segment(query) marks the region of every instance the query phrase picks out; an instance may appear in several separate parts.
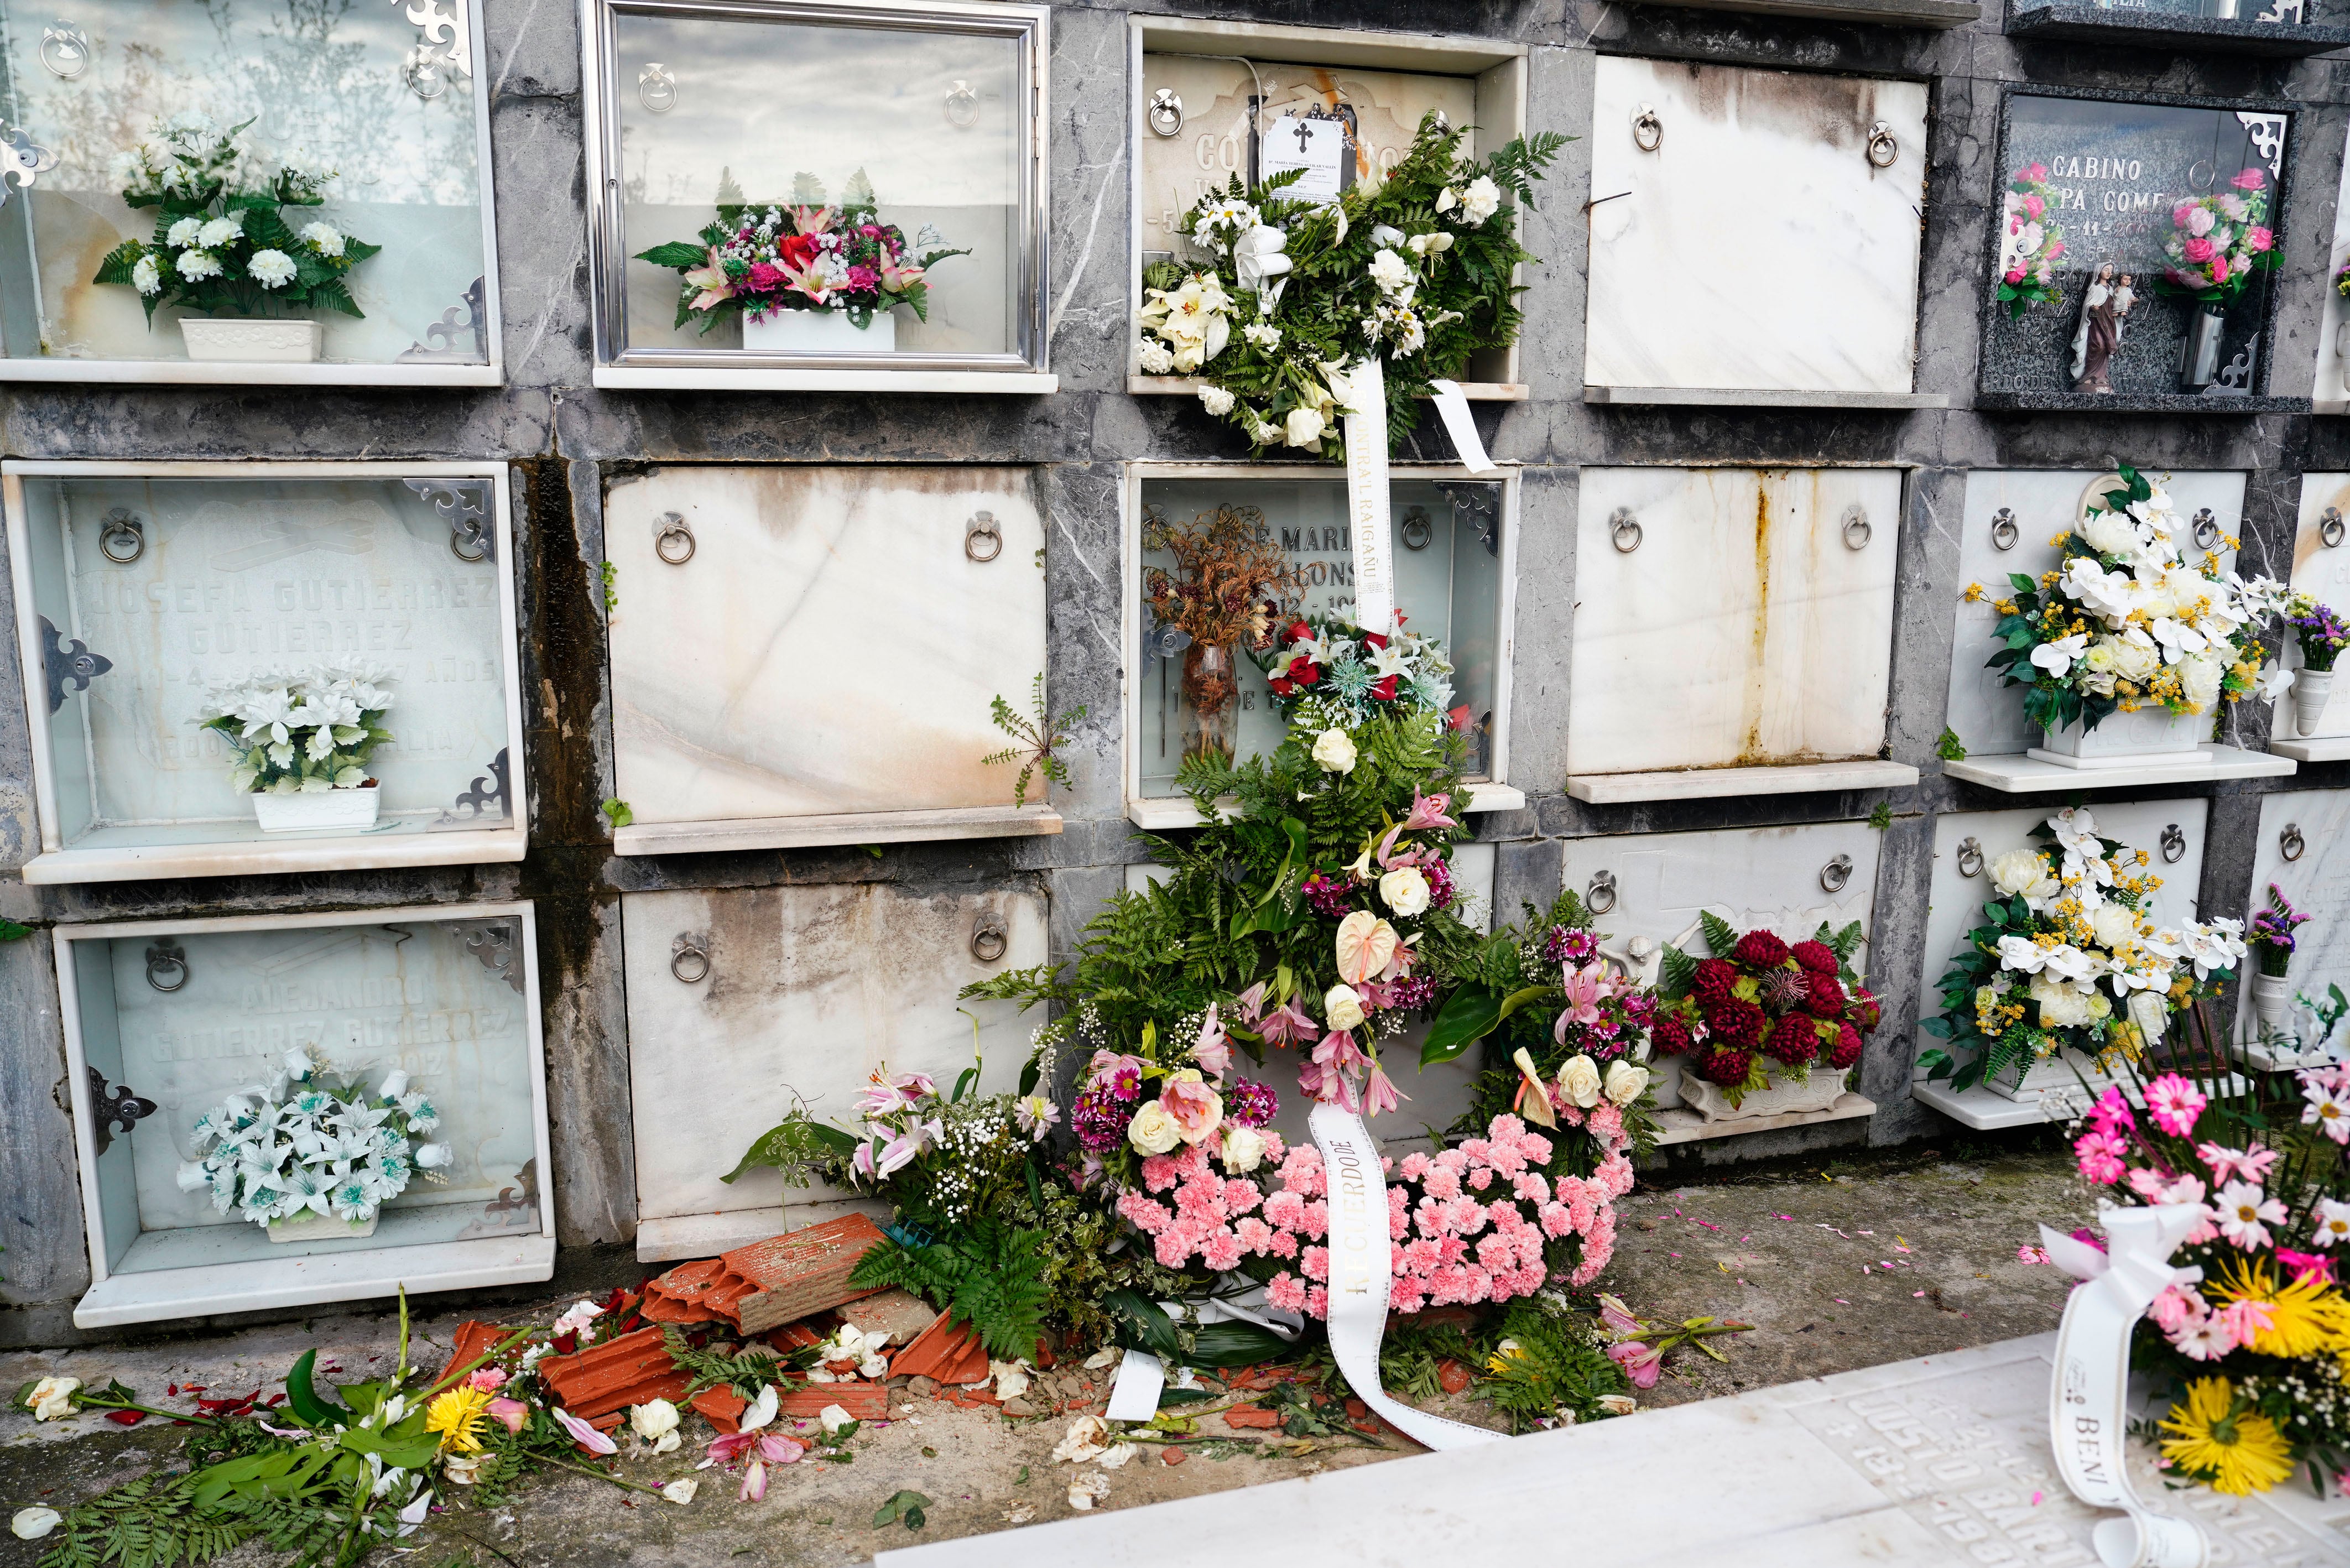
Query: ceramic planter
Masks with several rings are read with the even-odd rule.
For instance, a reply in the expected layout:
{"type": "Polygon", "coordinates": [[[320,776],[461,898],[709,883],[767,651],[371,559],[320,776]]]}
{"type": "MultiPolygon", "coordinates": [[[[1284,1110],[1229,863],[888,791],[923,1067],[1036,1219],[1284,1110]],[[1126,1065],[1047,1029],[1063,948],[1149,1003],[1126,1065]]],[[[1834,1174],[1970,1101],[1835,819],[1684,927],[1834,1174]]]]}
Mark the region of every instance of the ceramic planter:
{"type": "Polygon", "coordinates": [[[2090,1101],[2083,1097],[2082,1084],[2085,1081],[2092,1097],[2116,1080],[2099,1068],[2094,1059],[2072,1051],[2062,1051],[2025,1067],[2016,1064],[1985,1080],[1985,1085],[2004,1097],[2021,1102],[2045,1101],[2053,1106],[2064,1104],[2085,1111],[2090,1101]]]}
{"type": "Polygon", "coordinates": [[[373,1235],[379,1218],[373,1215],[363,1220],[348,1221],[328,1214],[307,1212],[301,1215],[269,1222],[266,1228],[267,1239],[274,1243],[301,1243],[351,1239],[361,1239],[373,1235]]]}
{"type": "Polygon", "coordinates": [[[2316,670],[2303,668],[2296,672],[2293,691],[2296,726],[2299,735],[2309,736],[2317,733],[2323,722],[2331,691],[2334,670],[2316,670]]]}
{"type": "Polygon", "coordinates": [[[372,782],[356,788],[291,794],[257,793],[252,796],[261,830],[270,833],[317,831],[321,830],[359,831],[372,827],[378,820],[380,792],[372,782]]]}
{"type": "Polygon", "coordinates": [[[2044,732],[2044,746],[2031,748],[2028,754],[2034,759],[2085,770],[2134,765],[2150,757],[2185,758],[2200,750],[2212,722],[2210,713],[2175,715],[2158,706],[2132,711],[2110,713],[2095,729],[2085,732],[2078,723],[2044,732]]]}
{"type": "Polygon", "coordinates": [[[743,346],[746,351],[757,354],[861,354],[888,353],[895,351],[895,320],[891,311],[875,311],[867,327],[856,327],[846,311],[785,310],[772,311],[762,322],[743,317],[743,346]]]}
{"type": "Polygon", "coordinates": [[[185,318],[180,324],[189,360],[279,363],[313,363],[319,358],[323,327],[317,321],[264,318],[185,318]]]}
{"type": "Polygon", "coordinates": [[[2262,1035],[2291,1034],[2290,1012],[2293,990],[2290,976],[2257,974],[2251,977],[2251,987],[2255,1014],[2262,1035]]]}
{"type": "Polygon", "coordinates": [[[1765,1090],[1744,1095],[1740,1104],[1732,1107],[1721,1085],[1684,1073],[1680,1090],[1690,1105],[1710,1123],[1732,1122],[1829,1109],[1844,1095],[1852,1069],[1832,1070],[1814,1065],[1804,1081],[1775,1081],[1765,1090]]]}

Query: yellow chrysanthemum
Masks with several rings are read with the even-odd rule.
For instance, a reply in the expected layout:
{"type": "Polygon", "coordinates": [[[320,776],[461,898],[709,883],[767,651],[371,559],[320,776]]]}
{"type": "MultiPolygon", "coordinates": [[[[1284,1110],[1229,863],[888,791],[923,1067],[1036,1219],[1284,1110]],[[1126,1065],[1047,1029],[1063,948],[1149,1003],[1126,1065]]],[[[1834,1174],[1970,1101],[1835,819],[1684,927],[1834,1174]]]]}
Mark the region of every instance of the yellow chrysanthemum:
{"type": "Polygon", "coordinates": [[[2228,1378],[2209,1378],[2189,1384],[2185,1404],[2175,1407],[2160,1426],[2176,1436],[2164,1438],[2160,1447],[2168,1463],[2207,1480],[2220,1493],[2241,1496],[2268,1490],[2293,1474],[2292,1449],[2271,1419],[2253,1411],[2236,1413],[2236,1397],[2228,1378]]]}
{"type": "Polygon", "coordinates": [[[2267,1265],[2231,1258],[2220,1263],[2220,1278],[2210,1284],[2209,1293],[2223,1307],[2240,1301],[2254,1301],[2267,1307],[2272,1324],[2252,1337],[2249,1347],[2262,1354],[2293,1358],[2350,1351],[2350,1303],[2321,1274],[2312,1272],[2280,1289],[2267,1265]]]}
{"type": "Polygon", "coordinates": [[[442,1449],[467,1453],[478,1452],[482,1446],[477,1434],[493,1397],[491,1391],[461,1386],[440,1395],[429,1405],[426,1429],[442,1434],[442,1449]]]}

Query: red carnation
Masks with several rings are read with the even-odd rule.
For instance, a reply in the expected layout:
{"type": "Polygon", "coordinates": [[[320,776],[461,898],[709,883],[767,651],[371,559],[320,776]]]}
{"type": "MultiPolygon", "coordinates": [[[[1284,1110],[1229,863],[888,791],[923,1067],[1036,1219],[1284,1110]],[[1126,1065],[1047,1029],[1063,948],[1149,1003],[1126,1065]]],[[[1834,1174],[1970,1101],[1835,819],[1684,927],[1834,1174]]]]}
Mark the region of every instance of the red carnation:
{"type": "Polygon", "coordinates": [[[1777,1060],[1791,1065],[1807,1064],[1817,1057],[1820,1044],[1814,1019],[1801,1012],[1794,1012],[1779,1019],[1772,1027],[1762,1047],[1765,1054],[1777,1060]]]}
{"type": "Polygon", "coordinates": [[[1760,1043],[1766,1022],[1766,1015],[1759,1005],[1734,997],[1715,1006],[1704,1009],[1704,1018],[1711,1033],[1731,1047],[1751,1050],[1760,1043]]]}
{"type": "Polygon", "coordinates": [[[1368,690],[1371,696],[1382,701],[1393,701],[1397,694],[1398,676],[1389,675],[1374,683],[1368,690]]]}
{"type": "Polygon", "coordinates": [[[1863,1032],[1872,1032],[1880,1024],[1882,1017],[1881,999],[1865,988],[1855,988],[1847,1000],[1846,1019],[1863,1032]]]}
{"type": "Polygon", "coordinates": [[[1829,1068],[1840,1070],[1854,1065],[1859,1059],[1863,1051],[1863,1042],[1860,1034],[1849,1022],[1839,1025],[1837,1038],[1825,1054],[1829,1068]]]}
{"type": "Polygon", "coordinates": [[[1813,971],[1807,974],[1808,994],[1806,1005],[1810,1012],[1817,1018],[1833,1020],[1840,1017],[1846,1002],[1845,992],[1838,979],[1834,974],[1813,971]]]}
{"type": "Polygon", "coordinates": [[[1728,961],[1708,959],[1700,961],[1696,967],[1692,992],[1700,1004],[1709,1008],[1718,1006],[1733,999],[1732,988],[1738,977],[1737,971],[1728,961]]]}
{"type": "Polygon", "coordinates": [[[1762,969],[1776,968],[1784,963],[1790,956],[1787,945],[1780,939],[1767,930],[1757,929],[1747,933],[1739,940],[1731,956],[1740,962],[1762,969]]]}
{"type": "Polygon", "coordinates": [[[1794,944],[1789,951],[1801,967],[1814,973],[1833,976],[1838,972],[1839,963],[1833,950],[1825,944],[1815,940],[1809,940],[1794,944]]]}
{"type": "Polygon", "coordinates": [[[1688,1024],[1679,1016],[1669,1014],[1659,1019],[1650,1026],[1649,1036],[1654,1053],[1666,1055],[1679,1055],[1690,1050],[1694,1043],[1688,1024]]]}
{"type": "Polygon", "coordinates": [[[1717,1051],[1700,1065],[1700,1075],[1723,1087],[1740,1087],[1745,1084],[1751,1073],[1752,1058],[1751,1052],[1725,1049],[1717,1051]]]}

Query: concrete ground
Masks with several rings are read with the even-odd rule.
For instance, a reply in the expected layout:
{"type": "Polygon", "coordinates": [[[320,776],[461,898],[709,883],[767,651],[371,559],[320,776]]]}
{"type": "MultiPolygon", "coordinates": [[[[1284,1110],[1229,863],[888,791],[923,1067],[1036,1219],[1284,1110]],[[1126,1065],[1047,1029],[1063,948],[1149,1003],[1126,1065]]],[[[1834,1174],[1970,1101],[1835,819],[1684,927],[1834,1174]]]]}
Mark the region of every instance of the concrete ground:
{"type": "MultiPolygon", "coordinates": [[[[1680,1351],[1643,1405],[1664,1405],[2008,1339],[2054,1328],[2069,1282],[2054,1269],[2017,1260],[2042,1220],[2066,1229],[2086,1220],[2092,1203],[2055,1144],[2043,1133],[1906,1151],[1822,1157],[1685,1183],[1648,1179],[1623,1204],[1619,1252],[1605,1283],[1644,1318],[1734,1317],[1756,1329],[1721,1340],[1727,1365],[1680,1351]]],[[[401,1543],[432,1568],[456,1558],[482,1568],[614,1568],[622,1563],[728,1568],[738,1559],[813,1568],[863,1563],[877,1550],[913,1541],[901,1524],[873,1528],[875,1511],[902,1489],[931,1498],[919,1539],[941,1539],[1069,1515],[1068,1483],[1083,1472],[1107,1482],[1100,1508],[1116,1509],[1399,1457],[1418,1450],[1393,1437],[1382,1447],[1328,1446],[1273,1457],[1243,1448],[1198,1448],[1172,1467],[1147,1449],[1114,1471],[1050,1460],[1073,1415],[1017,1420],[899,1394],[889,1420],[858,1434],[851,1462],[775,1469],[764,1503],[739,1502],[734,1480],[711,1469],[695,1501],[683,1509],[571,1474],[538,1480],[495,1511],[457,1506],[401,1543]]],[[[390,1355],[396,1325],[387,1314],[350,1314],[210,1337],[0,1355],[0,1390],[52,1372],[98,1382],[117,1376],[159,1406],[169,1385],[204,1384],[210,1397],[275,1386],[303,1348],[355,1377],[390,1355]]],[[[173,1459],[181,1433],[152,1420],[125,1430],[92,1415],[45,1426],[0,1412],[0,1515],[36,1502],[61,1508],[173,1459]]],[[[691,1475],[709,1433],[691,1416],[687,1449],[660,1458],[626,1458],[619,1473],[650,1485],[691,1475]]],[[[0,1534],[0,1568],[32,1568],[43,1547],[0,1534]]],[[[444,1351],[462,1309],[421,1315],[423,1336],[444,1351]]],[[[1106,1379],[1072,1369],[1060,1374],[1068,1397],[1106,1397],[1106,1379]]],[[[1480,1418],[1466,1398],[1448,1402],[1446,1414],[1480,1418]]],[[[250,1545],[234,1562],[270,1561],[250,1545]]]]}

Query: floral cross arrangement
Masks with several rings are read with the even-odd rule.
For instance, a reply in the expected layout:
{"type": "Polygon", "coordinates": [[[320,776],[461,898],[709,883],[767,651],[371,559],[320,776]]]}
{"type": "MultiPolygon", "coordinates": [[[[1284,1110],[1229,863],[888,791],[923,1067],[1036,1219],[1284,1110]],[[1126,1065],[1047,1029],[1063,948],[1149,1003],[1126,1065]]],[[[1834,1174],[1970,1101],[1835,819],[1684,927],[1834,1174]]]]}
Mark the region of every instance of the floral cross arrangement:
{"type": "Polygon", "coordinates": [[[1461,158],[1465,130],[1430,113],[1403,159],[1381,181],[1358,182],[1327,203],[1287,194],[1302,171],[1285,171],[1251,187],[1236,175],[1227,189],[1208,193],[1182,216],[1180,230],[1199,259],[1188,266],[1160,262],[1145,270],[1147,302],[1140,313],[1139,366],[1148,374],[1198,374],[1205,410],[1242,429],[1254,450],[1288,446],[1336,461],[1343,456],[1349,367],[1378,355],[1387,369],[1390,441],[1411,431],[1431,379],[1461,377],[1477,349],[1508,347],[1521,328],[1516,269],[1534,259],[1523,249],[1506,197],[1532,205],[1534,184],[1567,139],[1553,132],[1514,140],[1482,161],[1461,158]]]}
{"type": "Polygon", "coordinates": [[[2293,591],[2284,597],[2280,607],[2283,622],[2297,640],[2304,668],[2314,672],[2331,672],[2343,648],[2350,643],[2350,631],[2337,613],[2304,591],[2293,591]]]}
{"type": "Polygon", "coordinates": [[[232,782],[239,792],[289,794],[359,788],[369,784],[366,764],[374,749],[393,738],[381,722],[393,699],[382,683],[390,679],[388,670],[352,659],[295,673],[275,672],[211,683],[197,722],[224,736],[235,752],[232,782]]]}
{"type": "Polygon", "coordinates": [[[2064,1050],[2094,1060],[2104,1069],[2140,1059],[2198,996],[2216,992],[2213,976],[2232,971],[2247,951],[2241,923],[2228,918],[2158,928],[2148,910],[2161,879],[2148,873],[2148,854],[2100,833],[2087,807],[2063,809],[2033,831],[2035,843],[2002,853],[1986,868],[1995,896],[1981,907],[1986,923],[1972,929],[1939,983],[1944,1012],[1919,1026],[1967,1054],[1963,1063],[1939,1047],[1920,1054],[1929,1076],[1962,1089],[2001,1074],[2019,1075],[2064,1050]]]}
{"type": "Polygon", "coordinates": [[[2293,932],[2313,917],[2298,909],[2273,881],[2267,888],[2269,906],[2256,912],[2244,937],[2251,950],[2256,954],[2262,976],[2286,977],[2297,942],[2293,932]]]}
{"type": "Polygon", "coordinates": [[[1868,1034],[1881,1020],[1881,1005],[1850,965],[1864,935],[1857,920],[1835,930],[1824,922],[1813,938],[1792,944],[1765,929],[1741,932],[1706,910],[1700,914],[1700,935],[1711,955],[1701,960],[1668,945],[1664,953],[1658,991],[1664,1003],[1649,1031],[1658,1053],[1687,1056],[1697,1076],[1721,1088],[1732,1106],[1780,1081],[1804,1083],[1814,1063],[1839,1072],[1858,1064],[1868,1034]]]}
{"type": "Polygon", "coordinates": [[[1997,297],[2008,306],[2012,319],[2020,319],[2033,306],[2060,301],[2063,294],[2054,276],[2054,263],[2066,253],[2062,229],[2047,215],[2057,196],[2047,182],[2047,166],[2035,162],[2016,172],[2003,193],[1997,297]]]}
{"type": "MultiPolygon", "coordinates": [[[[1985,662],[2001,672],[2002,684],[2025,687],[2023,708],[2030,722],[2051,732],[2076,723],[2087,732],[2114,712],[2159,707],[2180,716],[2204,713],[2253,693],[2271,697],[2292,684],[2290,671],[2261,670],[2265,652],[2251,628],[2282,607],[2285,589],[2272,579],[2222,573],[2212,551],[2190,565],[2178,542],[2191,525],[2174,510],[2168,493],[2126,464],[2117,471],[2121,485],[2091,502],[2062,543],[2062,566],[2038,578],[2012,573],[2011,597],[1993,602],[2001,617],[1993,633],[2004,645],[1985,662]]],[[[1978,583],[1964,595],[1970,602],[1986,597],[1978,583]]]]}
{"type": "Polygon", "coordinates": [[[2165,293],[2210,305],[2226,306],[2237,300],[2257,272],[2275,270],[2281,264],[2272,230],[2263,223],[2269,207],[2268,177],[2258,168],[2245,168],[2230,180],[2231,190],[2178,202],[2172,210],[2173,234],[2164,243],[2168,264],[2158,286],[2165,293]]]}
{"type": "Polygon", "coordinates": [[[827,204],[823,186],[810,173],[798,174],[790,203],[746,203],[728,176],[722,176],[715,222],[702,228],[696,242],[667,242],[635,258],[683,275],[675,327],[697,320],[703,335],[726,319],[764,320],[777,311],[842,312],[858,328],[901,303],[927,322],[928,270],[941,261],[972,252],[949,248],[935,230],[925,224],[910,244],[898,226],[879,222],[876,193],[862,168],[850,178],[837,204],[827,204]]]}
{"type": "Polygon", "coordinates": [[[313,1213],[360,1226],[375,1219],[383,1203],[400,1195],[419,1173],[429,1180],[453,1158],[448,1145],[416,1142],[438,1127],[439,1112],[401,1070],[387,1074],[372,1095],[348,1080],[329,1077],[307,1047],[291,1050],[268,1085],[250,1085],[198,1118],[192,1132],[196,1158],[180,1165],[176,1182],[183,1192],[207,1191],[216,1210],[266,1227],[313,1213]]]}
{"type": "Polygon", "coordinates": [[[280,209],[320,207],[336,171],[296,150],[270,161],[255,155],[243,140],[251,119],[223,131],[201,114],[160,120],[150,136],[114,158],[109,178],[131,207],[160,209],[151,241],[127,240],[103,258],[93,282],[136,288],[151,324],[158,307],[174,306],[213,317],[245,317],[317,307],[363,317],[347,286],[350,270],[381,250],[320,220],[293,229],[280,209]]]}

